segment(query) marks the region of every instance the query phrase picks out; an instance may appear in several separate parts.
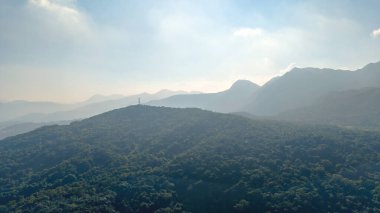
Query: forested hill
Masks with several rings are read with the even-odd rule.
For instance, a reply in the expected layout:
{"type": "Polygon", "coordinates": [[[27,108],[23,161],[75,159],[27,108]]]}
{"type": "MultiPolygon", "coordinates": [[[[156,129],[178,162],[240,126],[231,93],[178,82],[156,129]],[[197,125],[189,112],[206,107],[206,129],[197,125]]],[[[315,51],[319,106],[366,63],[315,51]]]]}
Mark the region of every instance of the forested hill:
{"type": "Polygon", "coordinates": [[[234,115],[214,113],[197,109],[178,109],[137,105],[112,111],[66,126],[50,126],[0,141],[0,212],[182,212],[380,212],[380,134],[361,131],[351,131],[332,127],[310,126],[300,126],[268,121],[254,121],[234,115]]]}

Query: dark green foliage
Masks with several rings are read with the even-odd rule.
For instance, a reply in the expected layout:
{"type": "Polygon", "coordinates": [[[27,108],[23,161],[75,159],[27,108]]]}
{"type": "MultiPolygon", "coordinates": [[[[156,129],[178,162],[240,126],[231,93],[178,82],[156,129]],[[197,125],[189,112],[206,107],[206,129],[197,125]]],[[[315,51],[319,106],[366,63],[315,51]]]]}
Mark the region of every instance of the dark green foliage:
{"type": "Polygon", "coordinates": [[[33,132],[0,141],[0,212],[158,212],[312,212],[380,212],[380,133],[347,130],[317,126],[300,126],[268,121],[254,121],[233,115],[213,113],[196,109],[176,109],[141,106],[133,106],[102,114],[67,126],[56,126],[44,127],[33,132]]]}

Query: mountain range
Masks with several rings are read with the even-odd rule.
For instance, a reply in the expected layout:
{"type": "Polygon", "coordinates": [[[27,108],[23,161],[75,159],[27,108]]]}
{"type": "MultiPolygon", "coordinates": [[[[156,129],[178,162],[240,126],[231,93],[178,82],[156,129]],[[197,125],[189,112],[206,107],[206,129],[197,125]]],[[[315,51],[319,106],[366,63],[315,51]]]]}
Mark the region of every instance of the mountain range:
{"type": "Polygon", "coordinates": [[[260,87],[252,83],[251,84],[246,81],[237,81],[230,89],[220,93],[205,94],[199,95],[179,95],[147,103],[151,105],[173,107],[195,107],[220,112],[234,113],[239,112],[249,117],[273,119],[303,122],[308,123],[331,124],[349,127],[356,127],[374,129],[380,128],[379,105],[380,96],[376,91],[380,89],[380,62],[368,64],[361,69],[355,71],[309,68],[295,68],[282,76],[274,78],[264,85],[260,87]],[[237,86],[243,83],[247,86],[237,86]],[[233,89],[236,85],[238,89],[233,89]]]}
{"type": "Polygon", "coordinates": [[[164,99],[151,101],[146,104],[148,105],[157,106],[178,107],[182,108],[191,107],[205,109],[218,112],[236,112],[241,110],[248,102],[247,102],[252,95],[259,90],[259,86],[247,80],[238,80],[227,90],[221,92],[215,93],[191,94],[187,94],[175,95],[164,99]]]}
{"type": "Polygon", "coordinates": [[[13,101],[0,103],[0,130],[0,139],[11,136],[27,132],[48,124],[57,124],[68,123],[71,121],[90,117],[110,110],[132,105],[137,103],[139,98],[144,102],[150,101],[155,99],[159,99],[178,94],[187,93],[183,91],[178,91],[162,90],[154,94],[145,93],[129,96],[114,95],[110,96],[96,95],[83,102],[72,104],[63,104],[48,102],[13,101]]]}
{"type": "Polygon", "coordinates": [[[114,109],[123,107],[129,105],[136,104],[139,97],[145,102],[157,99],[161,99],[178,94],[184,94],[184,91],[178,91],[162,90],[154,94],[144,93],[130,96],[114,95],[107,96],[101,95],[95,95],[82,102],[71,104],[63,104],[51,102],[14,101],[0,103],[0,122],[18,121],[33,122],[48,122],[60,120],[71,120],[84,118],[114,109]]]}
{"type": "Polygon", "coordinates": [[[309,123],[330,124],[352,127],[375,129],[379,128],[378,109],[378,99],[373,91],[380,87],[380,62],[369,64],[362,68],[355,71],[311,68],[295,68],[283,75],[274,78],[261,87],[247,80],[238,80],[227,90],[215,93],[185,94],[187,92],[163,90],[155,94],[144,93],[127,97],[115,96],[104,96],[96,95],[86,101],[75,104],[62,104],[47,102],[35,102],[19,101],[0,103],[0,138],[25,132],[25,130],[32,130],[34,126],[41,126],[45,123],[50,123],[82,119],[114,109],[123,107],[137,103],[138,98],[141,98],[144,104],[155,106],[177,107],[184,108],[192,107],[226,113],[243,113],[249,117],[264,117],[270,119],[276,119],[309,123]],[[30,128],[19,128],[22,123],[30,128]],[[348,103],[352,103],[350,109],[346,109],[348,103]],[[3,132],[1,128],[9,128],[3,132]],[[361,107],[356,107],[357,103],[361,107]]]}
{"type": "Polygon", "coordinates": [[[264,85],[251,99],[251,104],[247,105],[243,111],[246,111],[256,115],[269,116],[277,114],[286,111],[310,105],[323,96],[333,92],[359,89],[369,87],[380,87],[380,62],[370,64],[356,71],[350,71],[326,69],[306,68],[295,68],[282,76],[273,79],[264,85]]]}
{"type": "Polygon", "coordinates": [[[120,108],[131,105],[137,104],[139,99],[144,102],[148,102],[152,100],[159,99],[178,94],[187,93],[183,91],[177,91],[163,90],[154,94],[144,93],[115,99],[115,98],[109,99],[111,98],[104,99],[104,95],[101,102],[97,97],[98,101],[93,101],[94,97],[90,98],[89,100],[84,103],[81,103],[80,106],[70,110],[59,111],[52,113],[38,113],[28,114],[17,118],[16,120],[19,120],[29,122],[50,122],[68,120],[74,120],[86,118],[108,111],[115,109],[120,108]]]}

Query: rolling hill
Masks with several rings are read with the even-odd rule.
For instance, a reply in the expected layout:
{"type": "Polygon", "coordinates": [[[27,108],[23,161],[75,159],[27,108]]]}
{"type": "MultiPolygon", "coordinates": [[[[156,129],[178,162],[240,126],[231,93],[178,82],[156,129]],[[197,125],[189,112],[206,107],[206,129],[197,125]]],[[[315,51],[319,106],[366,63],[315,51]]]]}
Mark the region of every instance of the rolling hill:
{"type": "Polygon", "coordinates": [[[380,154],[380,134],[375,132],[346,130],[334,127],[299,125],[280,122],[251,120],[235,115],[214,113],[197,109],[179,109],[138,105],[115,110],[63,126],[58,125],[43,127],[28,133],[8,138],[0,142],[0,211],[8,212],[274,212],[380,212],[380,154]]]}

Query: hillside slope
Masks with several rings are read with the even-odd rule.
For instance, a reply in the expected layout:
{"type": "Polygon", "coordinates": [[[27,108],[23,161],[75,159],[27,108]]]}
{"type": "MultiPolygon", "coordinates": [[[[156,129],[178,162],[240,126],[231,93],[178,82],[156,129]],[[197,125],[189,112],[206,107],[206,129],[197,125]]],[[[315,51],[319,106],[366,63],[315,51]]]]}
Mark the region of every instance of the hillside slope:
{"type": "Polygon", "coordinates": [[[226,212],[342,212],[350,211],[367,212],[380,212],[380,154],[380,134],[368,132],[350,131],[332,127],[300,126],[268,121],[255,121],[233,115],[214,113],[197,109],[178,109],[143,106],[139,105],[115,110],[69,125],[44,127],[29,133],[13,137],[0,141],[0,211],[9,212],[19,211],[26,212],[226,212]]]}
{"type": "Polygon", "coordinates": [[[334,125],[347,126],[375,129],[380,129],[380,88],[364,88],[366,89],[344,91],[332,93],[321,98],[310,106],[297,109],[285,112],[275,117],[278,119],[293,121],[297,121],[309,123],[330,124],[334,125]]]}

